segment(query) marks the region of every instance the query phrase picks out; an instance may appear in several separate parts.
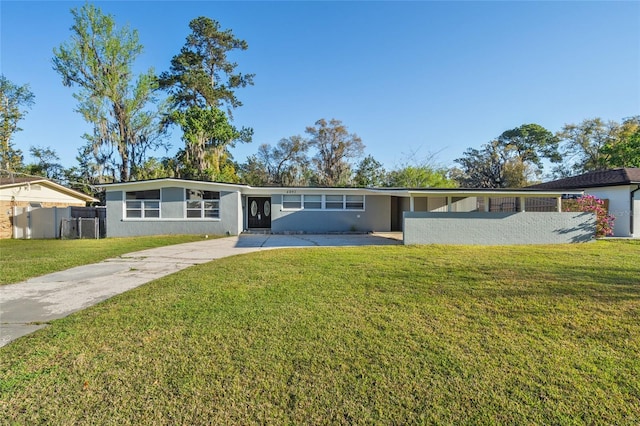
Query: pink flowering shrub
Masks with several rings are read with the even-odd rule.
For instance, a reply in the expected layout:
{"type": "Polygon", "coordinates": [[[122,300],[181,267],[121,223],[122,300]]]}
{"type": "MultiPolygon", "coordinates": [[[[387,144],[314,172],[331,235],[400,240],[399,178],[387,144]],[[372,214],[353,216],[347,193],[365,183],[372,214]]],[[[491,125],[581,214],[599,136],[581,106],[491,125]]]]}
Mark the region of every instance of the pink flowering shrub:
{"type": "Polygon", "coordinates": [[[596,214],[596,238],[600,238],[606,236],[613,235],[613,226],[615,217],[607,213],[604,201],[592,195],[585,195],[572,202],[568,203],[565,211],[569,211],[592,212],[596,214]]]}

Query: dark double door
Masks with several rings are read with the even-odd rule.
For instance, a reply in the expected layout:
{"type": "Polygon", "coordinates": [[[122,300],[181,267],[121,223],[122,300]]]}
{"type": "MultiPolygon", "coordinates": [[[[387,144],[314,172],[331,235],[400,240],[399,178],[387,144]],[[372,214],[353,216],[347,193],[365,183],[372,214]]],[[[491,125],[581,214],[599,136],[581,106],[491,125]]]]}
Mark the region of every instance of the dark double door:
{"type": "Polygon", "coordinates": [[[270,197],[248,197],[248,229],[265,228],[271,228],[271,201],[270,197]]]}

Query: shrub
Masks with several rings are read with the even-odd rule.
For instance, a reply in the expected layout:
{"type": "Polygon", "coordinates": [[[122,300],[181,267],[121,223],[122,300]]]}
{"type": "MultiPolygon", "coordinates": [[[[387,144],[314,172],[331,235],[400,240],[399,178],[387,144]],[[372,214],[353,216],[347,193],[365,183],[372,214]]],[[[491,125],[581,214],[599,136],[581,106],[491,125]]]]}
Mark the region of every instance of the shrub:
{"type": "Polygon", "coordinates": [[[615,217],[609,214],[608,214],[604,201],[592,195],[585,195],[568,204],[565,211],[571,211],[592,212],[596,214],[596,238],[600,238],[606,236],[613,235],[613,226],[615,217]]]}

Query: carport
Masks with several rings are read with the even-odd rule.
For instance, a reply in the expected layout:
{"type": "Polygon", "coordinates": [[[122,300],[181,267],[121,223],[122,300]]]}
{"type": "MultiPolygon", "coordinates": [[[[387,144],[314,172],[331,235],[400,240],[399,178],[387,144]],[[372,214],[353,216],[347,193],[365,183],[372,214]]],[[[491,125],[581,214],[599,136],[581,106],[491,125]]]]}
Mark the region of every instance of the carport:
{"type": "Polygon", "coordinates": [[[416,189],[407,191],[409,196],[409,209],[403,213],[404,244],[474,244],[487,245],[510,244],[542,244],[583,242],[595,239],[595,215],[587,213],[563,212],[563,197],[576,197],[582,195],[582,191],[556,191],[529,189],[416,189]]]}

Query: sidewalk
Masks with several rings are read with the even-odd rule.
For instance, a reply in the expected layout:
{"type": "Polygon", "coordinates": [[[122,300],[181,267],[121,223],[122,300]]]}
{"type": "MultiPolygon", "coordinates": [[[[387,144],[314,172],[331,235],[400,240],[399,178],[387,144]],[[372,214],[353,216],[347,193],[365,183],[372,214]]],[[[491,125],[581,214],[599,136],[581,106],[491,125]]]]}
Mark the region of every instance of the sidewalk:
{"type": "Polygon", "coordinates": [[[98,263],[78,267],[30,279],[20,283],[0,286],[0,347],[18,338],[44,327],[51,321],[96,304],[113,296],[194,265],[225,257],[267,249],[304,247],[333,246],[391,245],[401,243],[393,239],[369,235],[306,235],[246,235],[168,246],[130,253],[98,263]]]}

